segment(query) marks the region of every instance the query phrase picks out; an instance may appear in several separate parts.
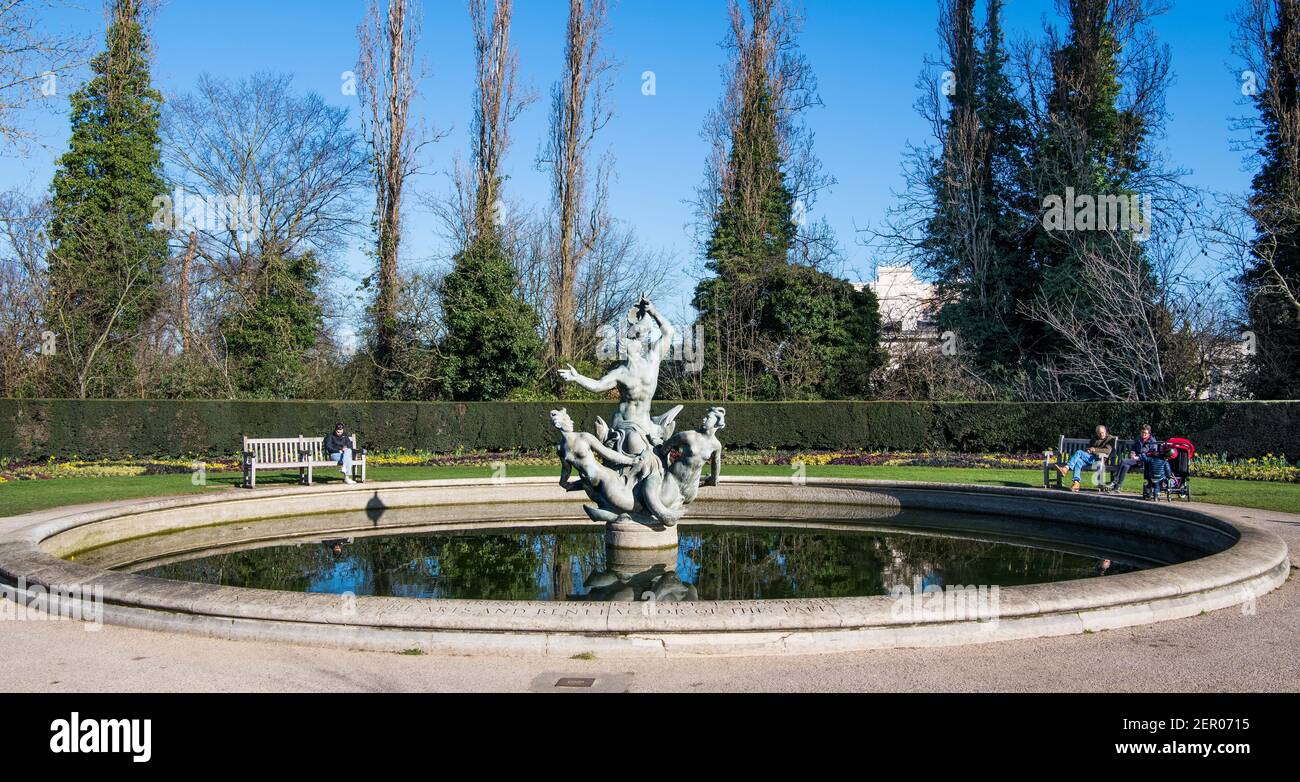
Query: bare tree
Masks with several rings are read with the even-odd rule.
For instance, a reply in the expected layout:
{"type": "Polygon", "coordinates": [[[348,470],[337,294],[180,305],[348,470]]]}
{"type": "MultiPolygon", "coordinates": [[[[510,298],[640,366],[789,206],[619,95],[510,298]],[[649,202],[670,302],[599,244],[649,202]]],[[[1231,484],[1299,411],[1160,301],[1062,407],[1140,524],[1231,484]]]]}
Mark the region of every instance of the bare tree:
{"type": "Polygon", "coordinates": [[[43,326],[40,314],[48,292],[48,280],[45,267],[49,249],[45,228],[49,218],[49,202],[29,199],[15,192],[0,194],[0,397],[17,396],[39,373],[38,359],[44,347],[43,326]]]}
{"type": "MultiPolygon", "coordinates": [[[[1250,369],[1260,377],[1285,377],[1292,373],[1295,355],[1270,335],[1262,336],[1252,329],[1251,308],[1262,309],[1282,321],[1300,322],[1300,277],[1288,271],[1286,261],[1294,252],[1292,235],[1300,221],[1300,195],[1290,193],[1267,199],[1267,204],[1259,199],[1234,195],[1218,195],[1212,217],[1200,229],[1206,247],[1214,249],[1225,261],[1236,287],[1235,298],[1222,301],[1216,311],[1220,318],[1228,321],[1221,329],[1224,343],[1231,342],[1233,346],[1220,350],[1221,365],[1214,369],[1216,376],[1226,377],[1231,385],[1239,383],[1249,386],[1250,369]]],[[[1249,390],[1243,388],[1236,392],[1245,395],[1249,390]]]]}
{"type": "Polygon", "coordinates": [[[176,289],[176,327],[179,333],[182,354],[191,349],[191,339],[193,328],[191,309],[193,263],[198,251],[198,232],[195,230],[191,232],[179,265],[176,289]]]}
{"type": "Polygon", "coordinates": [[[391,363],[385,370],[393,386],[400,389],[402,399],[431,399],[437,396],[437,369],[442,358],[439,347],[445,335],[440,292],[442,275],[432,268],[422,267],[399,269],[396,320],[396,333],[401,336],[402,348],[393,355],[391,363]]]}
{"type": "Polygon", "coordinates": [[[474,42],[475,84],[471,126],[471,152],[468,166],[457,156],[451,175],[450,195],[423,198],[424,203],[442,222],[445,234],[454,248],[468,247],[478,235],[489,229],[497,231],[508,241],[518,240],[530,218],[508,207],[503,192],[502,163],[510,145],[510,125],[536,98],[536,94],[518,86],[518,55],[509,45],[513,0],[468,0],[474,42]]]}
{"type": "Polygon", "coordinates": [[[468,0],[473,28],[476,71],[476,97],[473,124],[473,220],[479,232],[496,224],[501,216],[499,203],[502,180],[501,163],[510,143],[509,126],[535,98],[534,94],[517,89],[518,56],[509,44],[513,0],[491,0],[492,10],[489,14],[489,0],[468,0]]]}
{"type": "Polygon", "coordinates": [[[608,0],[570,0],[565,44],[563,77],[553,87],[550,132],[537,164],[551,171],[553,250],[549,280],[552,291],[551,349],[554,359],[574,359],[577,355],[577,336],[579,268],[611,224],[606,208],[609,158],[589,172],[591,146],[597,133],[606,126],[613,114],[608,102],[613,63],[602,54],[601,43],[607,20],[608,0]]]}
{"type": "MultiPolygon", "coordinates": [[[[596,355],[603,338],[602,328],[614,325],[643,294],[653,297],[665,290],[672,260],[664,253],[644,245],[631,226],[611,217],[596,235],[579,269],[574,306],[573,348],[576,356],[589,359],[596,355]]],[[[520,295],[538,314],[540,323],[546,324],[553,343],[557,301],[553,282],[558,266],[555,259],[556,242],[553,225],[548,219],[518,221],[510,238],[520,277],[520,295]]]]}
{"type": "Polygon", "coordinates": [[[366,162],[357,135],[347,128],[347,111],[329,106],[316,94],[295,94],[290,75],[257,74],[237,82],[201,75],[196,92],[172,99],[163,116],[163,154],[178,190],[157,217],[167,220],[180,241],[187,241],[191,231],[198,231],[199,258],[211,265],[211,272],[232,290],[244,290],[260,271],[261,258],[272,253],[295,255],[310,251],[326,259],[364,229],[365,221],[357,218],[356,198],[366,179],[366,162]]]}
{"type": "Polygon", "coordinates": [[[403,190],[407,180],[418,171],[417,155],[424,145],[436,139],[411,123],[410,110],[423,74],[417,65],[416,52],[421,26],[419,11],[410,0],[387,0],[386,12],[382,12],[378,0],[372,0],[366,21],[359,27],[358,96],[362,104],[366,137],[371,147],[376,207],[377,291],[374,310],[374,359],[381,372],[391,368],[397,349],[397,328],[399,284],[398,262],[401,237],[401,214],[403,190]]]}
{"type": "Polygon", "coordinates": [[[1223,380],[1224,354],[1233,345],[1226,318],[1216,318],[1222,303],[1212,282],[1191,274],[1190,255],[1180,241],[1154,240],[1141,248],[1128,237],[1111,233],[1101,242],[1089,245],[1076,256],[1080,284],[1075,297],[1066,302],[1039,297],[1026,305],[1027,312],[1062,338],[1060,348],[1042,364],[1042,384],[1032,395],[1057,400],[1077,399],[1078,389],[1086,388],[1093,398],[1116,401],[1175,400],[1202,397],[1223,380]]]}
{"type": "Polygon", "coordinates": [[[1253,230],[1248,233],[1239,225],[1235,228],[1225,223],[1216,226],[1219,238],[1235,249],[1232,257],[1242,264],[1241,273],[1251,270],[1259,281],[1253,290],[1253,295],[1275,297],[1283,302],[1292,312],[1295,319],[1300,321],[1300,279],[1283,268],[1280,258],[1288,250],[1284,245],[1288,234],[1300,220],[1300,194],[1291,193],[1271,200],[1267,210],[1238,203],[1254,222],[1253,230]]]}
{"type": "Polygon", "coordinates": [[[577,300],[577,328],[575,332],[575,349],[580,357],[595,354],[601,340],[601,328],[615,324],[642,295],[652,296],[664,290],[671,259],[664,253],[644,247],[631,227],[618,220],[612,220],[606,230],[599,233],[580,271],[577,300]]]}
{"type": "Polygon", "coordinates": [[[1182,363],[1179,374],[1190,397],[1196,399],[1236,399],[1247,398],[1243,382],[1246,356],[1241,336],[1238,298],[1231,267],[1221,268],[1211,274],[1192,276],[1177,286],[1173,298],[1177,303],[1175,323],[1182,328],[1171,358],[1182,363]]]}
{"type": "Polygon", "coordinates": [[[295,93],[289,75],[257,74],[235,82],[202,75],[194,92],[172,99],[165,107],[162,127],[164,156],[175,187],[172,194],[160,194],[154,227],[169,229],[176,249],[169,272],[177,306],[170,308],[171,332],[191,358],[213,370],[226,394],[235,394],[228,352],[219,329],[223,316],[244,309],[255,300],[267,259],[312,254],[328,269],[349,238],[362,235],[367,222],[358,218],[357,197],[367,182],[367,161],[359,136],[348,128],[347,110],[328,106],[318,95],[295,93]]]}
{"type": "Polygon", "coordinates": [[[58,81],[84,62],[87,43],[84,39],[52,33],[42,17],[56,7],[67,5],[59,0],[4,0],[0,5],[0,142],[11,147],[21,147],[32,135],[22,127],[19,116],[24,109],[34,103],[59,94],[58,81]]]}
{"type": "Polygon", "coordinates": [[[927,401],[993,401],[1002,398],[999,390],[984,380],[963,354],[946,355],[938,344],[922,341],[914,341],[891,347],[889,364],[880,371],[875,388],[875,398],[883,400],[927,401]]]}

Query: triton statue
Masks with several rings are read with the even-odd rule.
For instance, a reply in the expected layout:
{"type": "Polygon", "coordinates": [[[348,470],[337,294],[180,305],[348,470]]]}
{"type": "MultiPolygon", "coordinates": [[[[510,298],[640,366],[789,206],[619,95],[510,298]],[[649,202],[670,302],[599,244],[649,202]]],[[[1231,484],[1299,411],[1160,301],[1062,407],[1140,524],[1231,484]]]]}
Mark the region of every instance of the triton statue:
{"type": "Polygon", "coordinates": [[[618,335],[620,362],[600,379],[584,377],[571,365],[559,371],[562,379],[597,393],[618,389],[620,402],[610,424],[597,416],[594,435],[576,431],[566,410],[553,410],[550,416],[560,435],[558,450],[563,466],[560,483],[567,491],[584,491],[596,506],[583,506],[591,520],[607,523],[607,540],[613,545],[640,548],[668,547],[676,544],[675,524],[697,495],[704,463],[712,464],[708,485],[716,485],[720,472],[722,446],[715,433],[725,426],[725,409],[714,406],[699,429],[675,434],[675,419],[682,409],[681,404],[657,416],[651,416],[651,404],[657,388],[660,364],[668,356],[675,331],[644,295],[629,313],[618,335]],[[658,327],[658,338],[653,337],[653,327],[658,327]]]}

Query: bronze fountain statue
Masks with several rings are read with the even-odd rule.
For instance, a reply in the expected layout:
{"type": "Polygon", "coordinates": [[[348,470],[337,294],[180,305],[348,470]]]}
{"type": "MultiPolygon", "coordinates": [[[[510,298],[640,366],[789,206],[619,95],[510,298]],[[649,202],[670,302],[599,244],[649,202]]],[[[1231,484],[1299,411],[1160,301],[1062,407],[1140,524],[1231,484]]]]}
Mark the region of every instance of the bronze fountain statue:
{"type": "Polygon", "coordinates": [[[610,424],[597,416],[595,434],[577,431],[566,409],[553,410],[550,417],[560,436],[558,451],[563,466],[559,484],[569,491],[583,490],[596,506],[583,506],[591,520],[607,524],[606,543],[615,548],[670,548],[677,544],[676,524],[698,493],[704,464],[712,465],[705,485],[716,485],[720,473],[722,447],[716,433],[725,426],[725,408],[712,407],[699,428],[675,434],[675,420],[683,407],[679,405],[657,416],[651,416],[651,406],[658,383],[660,364],[669,354],[675,331],[644,295],[629,313],[618,336],[621,361],[601,379],[586,378],[570,365],[560,371],[561,378],[596,393],[617,389],[621,400],[610,424]]]}

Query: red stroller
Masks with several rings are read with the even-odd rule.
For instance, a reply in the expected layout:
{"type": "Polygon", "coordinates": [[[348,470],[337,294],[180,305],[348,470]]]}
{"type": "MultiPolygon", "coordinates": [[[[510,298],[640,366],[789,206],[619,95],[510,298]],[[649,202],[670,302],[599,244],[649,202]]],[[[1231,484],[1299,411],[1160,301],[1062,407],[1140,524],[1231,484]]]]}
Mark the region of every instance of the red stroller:
{"type": "Polygon", "coordinates": [[[1180,496],[1187,501],[1191,501],[1190,471],[1195,452],[1195,445],[1185,438],[1172,438],[1161,445],[1160,456],[1168,461],[1168,477],[1158,482],[1152,481],[1148,475],[1147,485],[1144,489],[1144,496],[1157,500],[1161,492],[1165,493],[1166,500],[1171,501],[1173,496],[1180,496]]]}

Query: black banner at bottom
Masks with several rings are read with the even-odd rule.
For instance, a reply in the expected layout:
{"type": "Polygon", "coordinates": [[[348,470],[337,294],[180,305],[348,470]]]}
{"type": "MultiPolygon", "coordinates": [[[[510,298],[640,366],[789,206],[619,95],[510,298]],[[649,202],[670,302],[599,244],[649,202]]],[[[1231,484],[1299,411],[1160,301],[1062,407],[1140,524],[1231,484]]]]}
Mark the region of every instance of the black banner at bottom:
{"type": "Polygon", "coordinates": [[[572,692],[558,699],[528,695],[378,694],[281,695],[225,694],[37,694],[0,696],[9,718],[3,745],[9,758],[38,762],[43,770],[113,767],[124,773],[161,769],[246,770],[292,758],[294,768],[332,768],[343,759],[370,758],[390,769],[428,764],[432,747],[443,761],[459,752],[498,771],[512,764],[534,772],[545,755],[628,762],[628,753],[670,753],[674,763],[744,756],[768,771],[784,766],[796,769],[816,755],[829,762],[887,756],[909,757],[929,765],[967,764],[972,758],[1075,760],[1117,769],[1133,765],[1280,763],[1294,757],[1297,695],[1155,695],[1133,694],[1036,695],[853,694],[845,695],[618,695],[572,692]]]}

